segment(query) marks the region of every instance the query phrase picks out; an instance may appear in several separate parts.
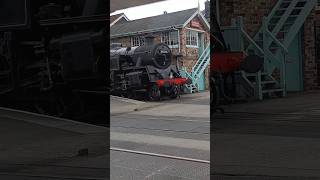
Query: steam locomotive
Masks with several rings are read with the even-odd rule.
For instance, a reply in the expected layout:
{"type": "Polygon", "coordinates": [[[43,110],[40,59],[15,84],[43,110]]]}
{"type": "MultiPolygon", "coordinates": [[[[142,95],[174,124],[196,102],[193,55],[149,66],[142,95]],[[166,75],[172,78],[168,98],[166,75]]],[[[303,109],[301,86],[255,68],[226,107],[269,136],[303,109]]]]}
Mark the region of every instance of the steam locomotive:
{"type": "Polygon", "coordinates": [[[256,55],[252,52],[246,54],[243,52],[231,52],[227,46],[218,23],[217,22],[213,13],[212,18],[213,25],[211,29],[212,33],[211,40],[213,45],[212,50],[213,55],[212,61],[210,64],[210,73],[211,103],[211,107],[214,113],[217,109],[224,113],[224,110],[218,106],[222,103],[229,103],[233,101],[237,97],[237,93],[235,91],[237,82],[235,74],[236,71],[243,71],[247,73],[255,73],[263,69],[264,59],[256,55]]]}
{"type": "Polygon", "coordinates": [[[106,16],[107,3],[103,0],[45,0],[41,1],[27,0],[2,0],[0,3],[0,102],[5,105],[20,104],[28,104],[28,107],[38,112],[50,115],[71,117],[82,112],[88,111],[88,104],[85,100],[96,98],[101,100],[101,96],[107,97],[107,67],[105,50],[107,49],[107,14],[106,16]]]}
{"type": "Polygon", "coordinates": [[[111,45],[110,54],[110,70],[111,90],[111,94],[136,99],[146,99],[154,101],[159,100],[164,97],[167,96],[174,98],[178,97],[182,89],[183,85],[189,82],[186,78],[182,78],[176,65],[172,65],[172,53],[170,49],[166,44],[161,43],[155,44],[153,35],[149,35],[145,38],[146,40],[145,45],[137,47],[121,47],[121,44],[115,44],[111,45]]]}

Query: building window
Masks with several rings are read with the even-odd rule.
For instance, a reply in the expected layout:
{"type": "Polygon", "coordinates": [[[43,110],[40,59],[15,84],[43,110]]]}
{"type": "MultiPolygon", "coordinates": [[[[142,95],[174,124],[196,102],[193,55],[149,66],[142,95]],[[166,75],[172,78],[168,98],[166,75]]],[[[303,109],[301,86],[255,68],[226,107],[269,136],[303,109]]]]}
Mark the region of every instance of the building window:
{"type": "Polygon", "coordinates": [[[131,37],[131,45],[132,47],[137,46],[143,46],[145,41],[145,38],[140,36],[133,36],[135,37],[131,37]]]}
{"type": "Polygon", "coordinates": [[[170,47],[172,48],[177,47],[178,47],[179,42],[179,38],[178,31],[171,31],[167,32],[163,32],[161,35],[161,42],[166,44],[170,47]]]}
{"type": "Polygon", "coordinates": [[[186,33],[186,45],[190,47],[196,47],[197,49],[198,45],[198,32],[190,30],[189,29],[186,33]]]}

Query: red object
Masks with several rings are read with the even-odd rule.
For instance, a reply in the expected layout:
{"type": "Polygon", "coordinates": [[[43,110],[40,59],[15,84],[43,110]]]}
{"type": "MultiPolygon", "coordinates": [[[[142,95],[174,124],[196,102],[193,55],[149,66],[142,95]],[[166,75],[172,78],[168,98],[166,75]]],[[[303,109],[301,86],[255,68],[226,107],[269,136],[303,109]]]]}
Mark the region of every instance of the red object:
{"type": "Polygon", "coordinates": [[[213,53],[213,57],[211,62],[210,65],[210,70],[214,72],[225,73],[230,73],[235,71],[239,68],[241,61],[243,61],[245,58],[246,57],[244,53],[242,52],[225,52],[223,53],[213,53]]]}
{"type": "Polygon", "coordinates": [[[157,80],[156,83],[158,87],[163,87],[165,83],[169,83],[171,85],[181,85],[186,84],[186,83],[188,79],[186,78],[172,78],[174,79],[169,79],[163,80],[165,79],[157,80]]]}

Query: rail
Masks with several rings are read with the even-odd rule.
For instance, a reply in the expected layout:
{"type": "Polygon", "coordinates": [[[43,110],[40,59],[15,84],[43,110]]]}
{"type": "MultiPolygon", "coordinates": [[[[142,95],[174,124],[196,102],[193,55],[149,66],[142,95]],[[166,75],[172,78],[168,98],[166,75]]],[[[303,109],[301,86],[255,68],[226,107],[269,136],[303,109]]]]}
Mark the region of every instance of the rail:
{"type": "Polygon", "coordinates": [[[170,155],[164,154],[154,153],[139,151],[132,150],[119,148],[111,147],[110,146],[110,150],[115,151],[129,153],[143,155],[151,156],[156,157],[171,159],[178,160],[193,162],[197,163],[210,164],[210,161],[206,160],[197,159],[185,157],[182,157],[170,155]]]}

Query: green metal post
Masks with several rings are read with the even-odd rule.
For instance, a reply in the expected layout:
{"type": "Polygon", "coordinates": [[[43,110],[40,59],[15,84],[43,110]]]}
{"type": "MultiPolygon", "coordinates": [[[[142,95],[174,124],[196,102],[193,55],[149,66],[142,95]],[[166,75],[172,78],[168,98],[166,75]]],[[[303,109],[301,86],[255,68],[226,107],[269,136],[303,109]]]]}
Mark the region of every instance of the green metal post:
{"type": "MultiPolygon", "coordinates": [[[[238,19],[237,27],[239,35],[240,34],[242,33],[241,30],[243,29],[244,25],[243,17],[241,16],[239,16],[238,19]]],[[[240,43],[241,48],[240,46],[241,51],[245,52],[243,51],[245,51],[244,47],[244,43],[242,38],[242,41],[240,42],[241,44],[240,43]]],[[[244,38],[242,36],[240,37],[244,38]]]]}
{"type": "Polygon", "coordinates": [[[257,83],[256,87],[257,91],[256,92],[258,96],[259,97],[255,97],[259,100],[263,100],[262,88],[261,81],[261,74],[262,74],[260,70],[258,73],[257,71],[256,79],[256,83],[257,83]]]}
{"type": "MultiPolygon", "coordinates": [[[[268,41],[268,35],[266,31],[268,27],[267,26],[267,18],[265,17],[263,17],[262,24],[263,40],[263,51],[266,52],[268,51],[267,43],[268,41]]],[[[268,65],[269,61],[268,56],[265,52],[264,59],[264,71],[268,73],[269,73],[268,65]]]]}
{"type": "Polygon", "coordinates": [[[286,96],[286,52],[284,52],[283,48],[281,51],[283,55],[283,59],[281,64],[282,66],[282,86],[283,90],[282,93],[283,97],[286,96]]]}

